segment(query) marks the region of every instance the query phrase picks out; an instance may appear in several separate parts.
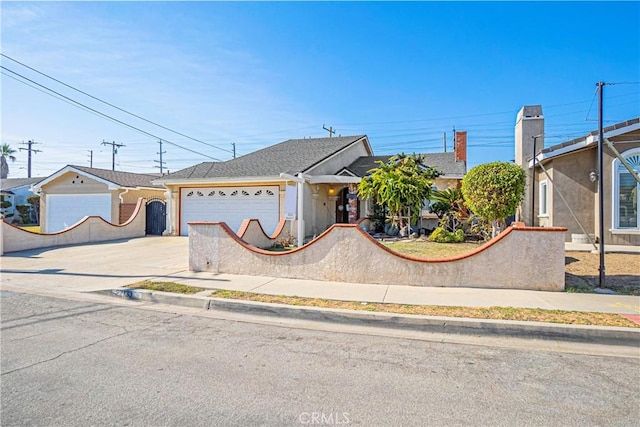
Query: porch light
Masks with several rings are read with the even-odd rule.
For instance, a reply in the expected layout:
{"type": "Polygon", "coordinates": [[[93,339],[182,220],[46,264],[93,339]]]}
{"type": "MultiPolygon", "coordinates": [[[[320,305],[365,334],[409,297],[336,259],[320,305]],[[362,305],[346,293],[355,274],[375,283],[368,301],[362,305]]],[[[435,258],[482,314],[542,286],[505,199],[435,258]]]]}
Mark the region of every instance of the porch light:
{"type": "Polygon", "coordinates": [[[333,187],[329,187],[328,191],[328,195],[332,196],[335,195],[335,188],[333,187]]]}

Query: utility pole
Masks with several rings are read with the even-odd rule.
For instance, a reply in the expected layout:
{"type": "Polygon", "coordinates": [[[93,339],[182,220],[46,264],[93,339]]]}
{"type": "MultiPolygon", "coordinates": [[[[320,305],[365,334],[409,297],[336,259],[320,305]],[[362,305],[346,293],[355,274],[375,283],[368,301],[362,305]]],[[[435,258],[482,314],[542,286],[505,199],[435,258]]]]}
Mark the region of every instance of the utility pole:
{"type": "Polygon", "coordinates": [[[87,150],[89,153],[90,165],[91,169],[93,166],[93,150],[87,150]]]}
{"type": "Polygon", "coordinates": [[[20,151],[24,150],[29,152],[28,153],[28,178],[31,178],[32,152],[35,153],[41,152],[41,150],[33,149],[32,146],[38,144],[37,142],[30,140],[26,143],[20,143],[28,146],[28,148],[19,148],[20,151]]]}
{"type": "Polygon", "coordinates": [[[233,151],[233,159],[237,158],[236,157],[236,145],[235,143],[231,143],[233,151]]]}
{"type": "Polygon", "coordinates": [[[155,167],[159,167],[161,175],[162,173],[163,175],[163,169],[165,161],[164,163],[163,160],[163,154],[167,152],[165,151],[163,151],[162,148],[162,141],[161,139],[158,141],[160,146],[160,151],[156,154],[159,154],[159,162],[158,160],[154,160],[154,162],[159,163],[159,164],[160,165],[155,167]]]}
{"type": "Polygon", "coordinates": [[[443,143],[444,153],[448,152],[447,151],[446,136],[446,132],[443,132],[443,143]]]}
{"type": "Polygon", "coordinates": [[[115,156],[117,153],[117,149],[126,145],[122,144],[118,144],[114,142],[116,141],[110,142],[106,142],[108,141],[103,140],[101,145],[111,145],[112,147],[112,170],[115,171],[115,156]]]}
{"type": "Polygon", "coordinates": [[[333,130],[332,126],[331,126],[327,129],[323,123],[323,129],[329,132],[329,138],[330,138],[337,132],[333,130]]]}
{"type": "Polygon", "coordinates": [[[598,146],[598,185],[599,207],[599,288],[605,288],[605,256],[604,221],[604,190],[603,167],[603,147],[604,143],[603,126],[603,90],[606,83],[601,81],[596,84],[599,90],[598,124],[599,131],[598,146]]]}
{"type": "Polygon", "coordinates": [[[452,129],[453,135],[453,149],[455,153],[456,143],[456,135],[455,124],[452,129]]]}
{"type": "Polygon", "coordinates": [[[531,226],[534,227],[535,225],[535,198],[536,176],[536,151],[537,139],[544,135],[537,135],[532,137],[533,139],[533,158],[532,179],[531,190],[532,194],[531,199],[531,226]]]}

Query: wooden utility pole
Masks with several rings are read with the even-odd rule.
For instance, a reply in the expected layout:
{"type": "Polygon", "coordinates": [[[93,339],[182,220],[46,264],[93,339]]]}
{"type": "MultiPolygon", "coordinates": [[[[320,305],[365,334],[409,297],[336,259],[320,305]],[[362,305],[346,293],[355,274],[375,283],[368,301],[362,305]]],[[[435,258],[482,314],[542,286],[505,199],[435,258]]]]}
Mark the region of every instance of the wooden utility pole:
{"type": "Polygon", "coordinates": [[[324,127],[326,126],[324,125],[323,124],[323,129],[329,132],[329,138],[330,138],[336,133],[335,129],[334,131],[331,125],[329,128],[324,127]]]}
{"type": "Polygon", "coordinates": [[[33,149],[32,146],[38,144],[37,142],[30,140],[26,143],[20,143],[28,146],[28,148],[19,148],[19,150],[23,150],[28,151],[28,178],[31,178],[32,153],[36,153],[41,152],[41,150],[33,149]]]}
{"type": "Polygon", "coordinates": [[[87,150],[89,153],[90,166],[92,169],[93,165],[93,150],[87,150]]]}
{"type": "Polygon", "coordinates": [[[596,85],[599,90],[598,124],[599,133],[598,144],[598,185],[599,207],[599,256],[600,260],[599,267],[599,288],[605,288],[605,250],[604,227],[604,190],[603,167],[603,147],[604,143],[603,126],[603,90],[606,82],[598,82],[596,85]]]}
{"type": "Polygon", "coordinates": [[[112,147],[112,170],[115,171],[115,156],[117,153],[117,149],[126,145],[122,144],[118,144],[114,142],[116,141],[110,142],[106,142],[108,141],[103,140],[102,145],[111,145],[112,147]]]}
{"type": "Polygon", "coordinates": [[[236,157],[236,145],[235,143],[231,143],[233,151],[233,159],[237,158],[236,157]]]}

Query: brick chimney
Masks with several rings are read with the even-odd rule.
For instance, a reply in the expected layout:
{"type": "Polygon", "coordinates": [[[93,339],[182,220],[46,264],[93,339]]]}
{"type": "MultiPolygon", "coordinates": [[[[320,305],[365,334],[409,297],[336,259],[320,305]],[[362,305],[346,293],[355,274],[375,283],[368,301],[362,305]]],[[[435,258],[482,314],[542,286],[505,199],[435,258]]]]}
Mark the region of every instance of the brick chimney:
{"type": "Polygon", "coordinates": [[[467,131],[456,131],[455,136],[454,157],[456,162],[461,161],[467,162],[467,131]]]}

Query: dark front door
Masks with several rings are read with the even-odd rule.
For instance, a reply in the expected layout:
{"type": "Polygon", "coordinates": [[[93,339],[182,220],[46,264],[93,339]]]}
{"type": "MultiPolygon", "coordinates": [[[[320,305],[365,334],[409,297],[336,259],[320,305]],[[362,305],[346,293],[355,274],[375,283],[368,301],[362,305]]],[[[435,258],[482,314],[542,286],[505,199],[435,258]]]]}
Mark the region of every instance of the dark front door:
{"type": "Polygon", "coordinates": [[[348,188],[343,188],[339,193],[336,202],[336,223],[349,223],[348,210],[348,203],[349,203],[347,195],[348,193],[348,188]]]}
{"type": "Polygon", "coordinates": [[[160,200],[152,200],[146,204],[146,235],[162,235],[166,227],[166,204],[160,200]]]}

